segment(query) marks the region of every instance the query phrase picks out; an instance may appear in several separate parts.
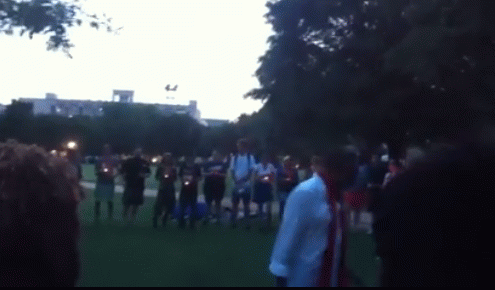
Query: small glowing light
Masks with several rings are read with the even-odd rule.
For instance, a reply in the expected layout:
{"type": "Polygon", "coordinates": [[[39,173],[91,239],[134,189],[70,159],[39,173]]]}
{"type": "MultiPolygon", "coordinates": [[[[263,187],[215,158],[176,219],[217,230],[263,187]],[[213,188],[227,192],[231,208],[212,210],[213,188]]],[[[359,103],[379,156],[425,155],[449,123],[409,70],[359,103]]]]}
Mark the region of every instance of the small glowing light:
{"type": "Polygon", "coordinates": [[[60,153],[60,156],[64,158],[67,157],[67,152],[64,151],[60,153]]]}
{"type": "Polygon", "coordinates": [[[156,157],[152,159],[152,163],[157,163],[158,162],[158,158],[156,157]]]}
{"type": "Polygon", "coordinates": [[[269,181],[270,180],[268,176],[266,177],[264,177],[265,182],[266,181],[269,181]]]}
{"type": "Polygon", "coordinates": [[[191,182],[187,181],[184,183],[186,186],[190,184],[190,183],[191,182]]]}
{"type": "Polygon", "coordinates": [[[50,153],[53,155],[57,155],[57,150],[52,150],[50,153]]]}
{"type": "Polygon", "coordinates": [[[169,175],[167,174],[163,176],[166,178],[169,178],[169,175]]]}
{"type": "Polygon", "coordinates": [[[73,141],[71,141],[67,143],[67,147],[70,149],[76,149],[77,147],[77,143],[73,141]]]}
{"type": "Polygon", "coordinates": [[[109,169],[108,168],[104,168],[103,171],[105,172],[109,172],[109,169]]]}

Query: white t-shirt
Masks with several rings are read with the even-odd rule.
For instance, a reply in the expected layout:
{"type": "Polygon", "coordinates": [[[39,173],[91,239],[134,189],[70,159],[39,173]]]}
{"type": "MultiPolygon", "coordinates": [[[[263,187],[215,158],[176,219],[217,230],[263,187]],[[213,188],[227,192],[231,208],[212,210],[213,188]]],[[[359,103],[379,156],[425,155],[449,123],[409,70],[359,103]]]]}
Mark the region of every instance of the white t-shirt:
{"type": "Polygon", "coordinates": [[[256,165],[256,162],[253,155],[247,154],[243,155],[234,155],[232,159],[231,158],[230,168],[234,173],[235,180],[238,180],[249,177],[251,170],[255,170],[254,169],[256,165]],[[248,163],[248,156],[250,157],[250,161],[248,163]]]}
{"type": "Polygon", "coordinates": [[[273,164],[269,163],[268,163],[266,167],[261,163],[259,164],[257,164],[254,169],[258,177],[260,177],[274,173],[273,174],[277,173],[276,172],[276,169],[273,164]]]}

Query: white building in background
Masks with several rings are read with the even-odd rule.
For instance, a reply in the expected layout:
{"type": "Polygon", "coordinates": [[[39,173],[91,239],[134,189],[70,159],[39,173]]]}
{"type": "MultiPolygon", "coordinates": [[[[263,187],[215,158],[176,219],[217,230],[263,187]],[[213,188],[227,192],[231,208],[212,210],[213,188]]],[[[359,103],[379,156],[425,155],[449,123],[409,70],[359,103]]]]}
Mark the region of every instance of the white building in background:
{"type": "MultiPolygon", "coordinates": [[[[45,99],[27,98],[20,98],[19,102],[29,103],[33,104],[33,115],[58,115],[67,117],[80,116],[91,116],[89,117],[103,116],[103,105],[110,102],[104,101],[76,100],[66,100],[58,99],[57,95],[51,93],[47,93],[45,99]]],[[[198,122],[203,123],[201,119],[201,114],[197,107],[197,101],[190,101],[188,105],[154,104],[158,111],[166,116],[170,116],[176,114],[185,114],[197,120],[198,122]]],[[[134,103],[134,91],[113,90],[112,102],[125,103],[133,105],[148,105],[146,104],[134,103]]]]}

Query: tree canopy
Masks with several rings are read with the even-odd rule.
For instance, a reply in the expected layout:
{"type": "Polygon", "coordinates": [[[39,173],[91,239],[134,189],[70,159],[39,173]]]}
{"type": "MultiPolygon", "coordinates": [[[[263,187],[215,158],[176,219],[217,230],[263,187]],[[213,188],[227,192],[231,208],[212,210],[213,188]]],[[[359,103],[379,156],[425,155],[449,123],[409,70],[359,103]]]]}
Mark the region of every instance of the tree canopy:
{"type": "Polygon", "coordinates": [[[70,27],[79,26],[86,22],[92,27],[98,29],[102,26],[110,32],[119,30],[122,28],[114,29],[111,24],[111,18],[104,15],[91,14],[83,9],[83,4],[84,0],[0,0],[0,31],[8,35],[13,35],[17,33],[22,36],[26,33],[31,38],[36,34],[46,34],[50,36],[47,42],[47,50],[54,50],[61,49],[70,56],[69,49],[74,46],[68,37],[67,32],[70,27]]]}
{"type": "Polygon", "coordinates": [[[303,144],[314,148],[344,141],[349,133],[364,137],[372,142],[388,141],[398,146],[410,138],[453,137],[476,123],[494,119],[495,100],[493,96],[495,69],[494,46],[494,5],[493,1],[473,0],[280,0],[267,2],[269,11],[265,18],[273,27],[274,35],[269,38],[270,48],[260,59],[260,67],[255,73],[262,87],[247,93],[246,97],[265,100],[279,141],[285,144],[303,144]]]}

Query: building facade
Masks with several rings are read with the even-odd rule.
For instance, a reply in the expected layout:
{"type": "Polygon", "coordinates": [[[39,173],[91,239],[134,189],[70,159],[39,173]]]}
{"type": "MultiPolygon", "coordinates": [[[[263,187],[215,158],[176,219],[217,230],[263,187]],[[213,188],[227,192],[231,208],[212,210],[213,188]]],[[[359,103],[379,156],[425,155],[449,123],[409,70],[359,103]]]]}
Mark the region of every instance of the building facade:
{"type": "MultiPolygon", "coordinates": [[[[45,99],[27,98],[20,98],[19,102],[29,103],[33,104],[33,115],[56,115],[68,117],[70,118],[76,116],[88,116],[92,117],[103,116],[103,106],[110,102],[102,101],[78,100],[66,100],[58,99],[56,95],[51,93],[47,93],[45,99]]],[[[197,101],[190,101],[188,105],[153,104],[164,116],[170,116],[176,114],[185,114],[201,122],[201,114],[197,107],[197,101]]],[[[122,91],[114,90],[112,98],[112,102],[140,105],[145,105],[133,102],[134,91],[122,91]]]]}

